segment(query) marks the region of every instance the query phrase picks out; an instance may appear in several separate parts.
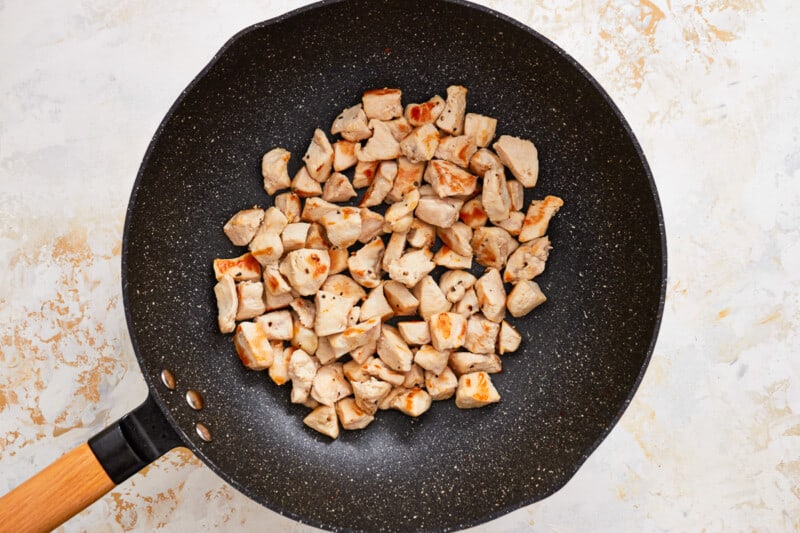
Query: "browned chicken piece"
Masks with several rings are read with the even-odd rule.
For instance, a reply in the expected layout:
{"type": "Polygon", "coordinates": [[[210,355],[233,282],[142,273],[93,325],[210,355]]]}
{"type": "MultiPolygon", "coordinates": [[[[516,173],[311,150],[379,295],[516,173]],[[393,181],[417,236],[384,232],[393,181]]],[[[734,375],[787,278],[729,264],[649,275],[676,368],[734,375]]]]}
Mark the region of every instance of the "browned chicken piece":
{"type": "Polygon", "coordinates": [[[377,347],[377,353],[380,358],[388,367],[397,372],[408,372],[411,368],[413,360],[413,354],[407,344],[402,338],[396,328],[384,324],[381,328],[381,334],[378,340],[377,347]]]}
{"type": "Polygon", "coordinates": [[[363,320],[374,318],[378,318],[381,320],[386,320],[394,315],[394,311],[386,299],[383,289],[383,284],[372,289],[366,298],[361,307],[361,316],[363,320]]]}
{"type": "Polygon", "coordinates": [[[337,415],[333,407],[321,405],[313,409],[303,420],[304,424],[318,432],[333,439],[337,439],[339,435],[339,427],[337,419],[337,415]]]}
{"type": "Polygon", "coordinates": [[[488,220],[488,216],[483,207],[481,195],[479,195],[465,202],[459,212],[459,219],[471,228],[476,229],[485,226],[488,220]]]}
{"type": "Polygon", "coordinates": [[[337,274],[347,270],[347,263],[349,259],[349,252],[347,248],[333,248],[329,250],[330,262],[331,260],[329,274],[337,274]]]}
{"type": "Polygon", "coordinates": [[[298,196],[290,191],[276,196],[274,206],[282,212],[287,219],[287,223],[292,223],[300,221],[301,202],[298,196]]]}
{"type": "Polygon", "coordinates": [[[506,321],[504,320],[501,324],[498,340],[498,353],[501,355],[516,351],[521,344],[522,338],[518,331],[506,321]]]}
{"type": "Polygon", "coordinates": [[[289,376],[292,382],[291,402],[301,404],[307,402],[312,387],[314,378],[320,366],[319,361],[302,350],[296,349],[292,354],[289,363],[289,376]]]}
{"type": "Polygon", "coordinates": [[[384,245],[381,239],[377,237],[365,245],[351,256],[348,260],[348,268],[351,275],[355,281],[364,287],[369,288],[377,287],[380,283],[380,266],[384,251],[384,245]]]}
{"type": "Polygon", "coordinates": [[[447,366],[449,359],[449,352],[445,351],[438,351],[430,345],[424,345],[418,349],[414,356],[414,362],[418,365],[426,370],[438,375],[442,373],[447,366]]]}
{"type": "Polygon", "coordinates": [[[460,222],[456,222],[451,226],[447,228],[437,228],[437,234],[442,242],[455,252],[464,256],[472,256],[473,250],[470,241],[472,240],[473,232],[471,228],[465,224],[460,222]]]}
{"type": "Polygon", "coordinates": [[[487,147],[494,137],[497,124],[497,119],[482,115],[473,113],[467,113],[465,117],[464,132],[465,134],[474,138],[478,147],[487,147]]]}
{"type": "Polygon", "coordinates": [[[434,156],[439,142],[439,132],[435,126],[431,124],[427,124],[416,128],[400,143],[399,147],[402,154],[410,161],[414,163],[420,163],[431,160],[434,156]]]}
{"type": "Polygon", "coordinates": [[[454,395],[458,384],[458,379],[449,367],[445,367],[441,374],[436,374],[430,371],[425,371],[425,386],[428,392],[431,396],[432,400],[436,401],[449,399],[454,395]]]}
{"type": "Polygon", "coordinates": [[[326,365],[334,362],[337,358],[330,344],[329,337],[318,336],[318,347],[315,355],[322,365],[326,365]]]}
{"type": "Polygon", "coordinates": [[[295,298],[289,305],[296,314],[299,321],[302,326],[308,328],[313,328],[314,326],[316,311],[316,307],[314,303],[303,298],[295,298]]]}
{"type": "Polygon", "coordinates": [[[348,276],[340,274],[336,274],[328,277],[320,288],[325,291],[333,293],[342,298],[348,299],[355,305],[367,296],[366,291],[356,282],[348,276]]]}
{"type": "Polygon", "coordinates": [[[426,249],[421,249],[406,253],[397,260],[389,264],[389,268],[388,272],[391,279],[402,283],[409,288],[414,287],[418,282],[435,268],[435,264],[431,261],[432,253],[426,249]]]}
{"type": "Polygon", "coordinates": [[[500,401],[500,396],[493,384],[489,375],[485,372],[475,372],[462,375],[459,379],[455,402],[457,407],[462,409],[479,408],[492,403],[496,403],[500,401]]]}
{"type": "Polygon", "coordinates": [[[436,231],[434,226],[419,219],[414,218],[407,234],[407,241],[410,246],[416,248],[430,248],[434,245],[436,237],[436,231]]]}
{"type": "Polygon", "coordinates": [[[372,131],[368,126],[368,119],[360,103],[344,110],[334,121],[331,128],[331,135],[339,134],[348,141],[355,142],[368,138],[372,135],[372,131]]]}
{"type": "Polygon", "coordinates": [[[397,173],[397,163],[394,161],[383,161],[377,168],[375,177],[359,203],[359,207],[370,207],[380,205],[388,194],[393,185],[393,181],[397,173]]]}
{"type": "Polygon", "coordinates": [[[224,232],[233,244],[237,246],[246,246],[252,240],[261,224],[264,217],[264,210],[257,208],[252,208],[239,211],[229,219],[223,228],[224,232]]]}
{"type": "Polygon", "coordinates": [[[441,198],[456,196],[468,196],[472,194],[476,191],[477,183],[477,177],[454,164],[443,160],[435,159],[430,162],[427,167],[424,176],[425,180],[429,182],[437,195],[441,198]]]}
{"type": "Polygon", "coordinates": [[[289,381],[288,368],[291,357],[296,348],[291,346],[284,348],[281,340],[271,343],[274,358],[269,370],[269,377],[276,385],[281,386],[289,381]]]}
{"type": "Polygon", "coordinates": [[[458,302],[465,296],[466,292],[472,288],[478,279],[469,272],[464,270],[448,270],[440,276],[439,284],[441,291],[449,302],[455,303],[458,302]]]}
{"type": "Polygon", "coordinates": [[[390,408],[395,409],[409,416],[418,417],[430,408],[432,401],[431,396],[424,390],[418,387],[415,387],[395,396],[390,404],[390,408]]]}
{"type": "Polygon", "coordinates": [[[419,219],[432,225],[442,228],[450,227],[458,220],[459,214],[459,209],[463,206],[463,201],[453,198],[440,198],[437,196],[421,196],[415,214],[419,219]]]}
{"type": "Polygon", "coordinates": [[[314,328],[317,336],[327,336],[344,331],[347,327],[347,317],[349,310],[353,307],[353,303],[350,299],[342,297],[330,292],[319,290],[315,294],[316,315],[314,328]]]}
{"type": "Polygon", "coordinates": [[[381,359],[376,357],[371,359],[367,363],[367,372],[372,376],[388,383],[394,386],[401,386],[406,377],[401,373],[393,370],[381,359]]]}
{"type": "Polygon", "coordinates": [[[475,289],[474,288],[466,291],[463,297],[454,305],[453,311],[467,317],[468,317],[480,311],[480,307],[475,289]]]}
{"type": "Polygon", "coordinates": [[[344,398],[335,404],[336,413],[342,426],[346,430],[353,430],[362,429],[366,427],[374,420],[374,416],[360,409],[353,398],[344,398]]]}
{"type": "Polygon", "coordinates": [[[374,119],[386,121],[402,116],[403,110],[401,102],[402,92],[400,89],[392,88],[383,88],[366,91],[362,96],[362,100],[364,111],[369,119],[374,119]]]}
{"type": "Polygon", "coordinates": [[[481,195],[483,207],[488,217],[493,223],[497,223],[508,218],[511,210],[511,201],[506,182],[504,171],[501,169],[493,168],[486,172],[484,177],[482,195],[481,195]]]}
{"type": "Polygon", "coordinates": [[[357,196],[357,194],[346,175],[334,171],[325,183],[322,194],[322,199],[331,202],[345,202],[357,196]]]}
{"type": "Polygon", "coordinates": [[[378,161],[359,161],[356,165],[352,184],[354,188],[362,188],[371,185],[375,177],[375,174],[378,167],[378,161]]]}
{"type": "Polygon", "coordinates": [[[277,295],[273,295],[266,291],[265,296],[265,311],[272,311],[284,308],[289,305],[294,298],[291,292],[277,295]]]}
{"type": "Polygon", "coordinates": [[[464,123],[466,106],[467,88],[460,86],[448,86],[447,91],[446,104],[444,109],[439,117],[436,121],[436,125],[442,130],[452,135],[462,135],[464,131],[464,123]]]}
{"type": "Polygon", "coordinates": [[[333,363],[320,368],[313,379],[311,391],[311,397],[323,405],[333,406],[338,401],[352,394],[352,389],[343,372],[342,363],[333,363]]]}
{"type": "Polygon", "coordinates": [[[384,222],[383,231],[386,233],[392,233],[396,232],[407,233],[411,226],[414,220],[413,213],[409,213],[397,219],[390,222],[384,222]]]}
{"type": "Polygon", "coordinates": [[[372,341],[360,346],[355,348],[350,351],[351,356],[353,361],[363,364],[371,357],[375,355],[377,350],[377,341],[372,341]]]}
{"type": "Polygon", "coordinates": [[[415,314],[419,305],[418,301],[408,289],[408,288],[401,283],[396,281],[386,281],[383,288],[385,296],[395,315],[400,316],[409,316],[415,314]]]}
{"type": "Polygon", "coordinates": [[[366,243],[383,234],[383,228],[384,220],[383,216],[378,213],[362,207],[360,211],[361,221],[361,233],[359,236],[358,241],[362,243],[366,243]]]}
{"type": "Polygon", "coordinates": [[[448,247],[449,246],[444,245],[435,253],[433,260],[436,265],[452,269],[470,269],[472,266],[472,258],[471,254],[468,256],[458,254],[448,247]]]}
{"type": "Polygon", "coordinates": [[[430,344],[430,333],[427,322],[423,321],[409,321],[399,322],[397,325],[399,332],[407,344],[419,346],[419,345],[430,344]]]}
{"type": "Polygon", "coordinates": [[[265,190],[269,195],[273,195],[279,190],[288,188],[291,183],[288,173],[287,168],[291,155],[288,151],[282,148],[274,148],[265,154],[262,159],[261,167],[261,171],[263,179],[263,186],[265,190]]]}
{"type": "Polygon", "coordinates": [[[330,267],[330,258],[327,250],[305,249],[290,251],[281,263],[281,271],[294,290],[302,296],[314,295],[328,276],[330,267]]]}
{"type": "Polygon", "coordinates": [[[332,145],[334,151],[333,170],[336,172],[340,172],[356,165],[358,161],[355,152],[355,147],[356,143],[348,140],[339,140],[332,145]]]}
{"type": "Polygon", "coordinates": [[[482,178],[488,170],[492,168],[502,168],[502,163],[499,157],[487,148],[480,148],[472,157],[469,166],[469,170],[482,178]]]}
{"type": "Polygon", "coordinates": [[[456,313],[448,312],[443,312],[430,317],[429,322],[432,344],[435,349],[439,351],[451,351],[461,347],[465,341],[466,337],[467,322],[464,316],[456,313]]]}
{"type": "Polygon", "coordinates": [[[391,234],[384,253],[381,266],[384,271],[389,272],[389,266],[397,261],[403,254],[407,240],[407,232],[396,232],[391,234]]]}
{"type": "Polygon", "coordinates": [[[474,251],[476,261],[480,264],[489,268],[502,269],[511,253],[516,250],[519,245],[515,238],[502,228],[498,227],[482,227],[475,230],[471,244],[474,251]]]}
{"type": "Polygon", "coordinates": [[[398,202],[405,198],[407,194],[416,189],[420,186],[425,168],[425,162],[415,163],[406,158],[401,156],[397,162],[397,171],[392,188],[386,196],[385,201],[389,203],[393,203],[398,202]]]}
{"type": "Polygon", "coordinates": [[[508,190],[512,211],[521,211],[524,205],[524,187],[518,180],[506,180],[506,186],[508,190]]]}
{"type": "Polygon", "coordinates": [[[335,210],[329,211],[323,215],[319,221],[324,228],[329,242],[335,247],[342,249],[350,246],[356,242],[361,233],[361,218],[360,209],[355,207],[339,207],[335,210]]]}
{"type": "Polygon", "coordinates": [[[287,252],[299,249],[304,247],[307,238],[310,225],[309,223],[301,222],[291,223],[286,226],[281,234],[281,239],[284,252],[287,252]]]}
{"type": "Polygon", "coordinates": [[[561,198],[554,196],[547,196],[542,200],[533,200],[530,205],[524,220],[519,238],[522,243],[542,236],[546,234],[550,220],[564,204],[561,198]]]}
{"type": "Polygon", "coordinates": [[[514,283],[521,280],[530,280],[544,272],[549,252],[552,248],[548,236],[543,236],[528,242],[518,248],[509,258],[503,278],[505,282],[514,283]]]}
{"type": "Polygon", "coordinates": [[[250,253],[246,253],[238,257],[229,259],[218,258],[214,260],[213,265],[215,277],[219,281],[226,275],[230,276],[236,281],[258,281],[261,277],[261,265],[250,253]]]}
{"type": "Polygon", "coordinates": [[[311,178],[320,183],[324,182],[330,175],[333,163],[334,151],[326,135],[321,129],[316,128],[312,140],[303,159],[306,167],[311,178]]]}
{"type": "Polygon", "coordinates": [[[478,354],[489,354],[496,353],[497,340],[500,330],[501,325],[486,319],[482,314],[476,314],[469,317],[467,324],[467,332],[464,347],[471,352],[478,354]]]}
{"type": "Polygon", "coordinates": [[[244,366],[252,370],[263,370],[269,368],[273,361],[273,353],[272,348],[261,327],[257,324],[253,322],[242,322],[237,326],[234,338],[234,344],[237,354],[244,366]]]}
{"type": "Polygon", "coordinates": [[[408,193],[404,199],[391,205],[386,211],[384,217],[385,225],[384,230],[388,229],[391,232],[398,231],[397,224],[403,219],[413,213],[417,206],[420,198],[418,190],[413,190],[408,193]]]}
{"type": "Polygon", "coordinates": [[[509,294],[507,304],[510,314],[515,317],[520,317],[526,315],[534,309],[546,301],[547,299],[536,282],[527,280],[523,280],[516,283],[509,294]]]}
{"type": "Polygon", "coordinates": [[[507,135],[503,135],[494,143],[493,147],[502,162],[511,172],[514,177],[521,182],[524,187],[530,188],[535,186],[537,182],[539,169],[538,152],[535,146],[531,141],[507,135]]]}
{"type": "Polygon", "coordinates": [[[312,328],[307,328],[302,325],[294,312],[291,312],[292,317],[293,331],[290,341],[291,345],[297,348],[302,349],[308,353],[315,353],[318,348],[318,337],[312,328]]]}
{"type": "Polygon", "coordinates": [[[431,276],[425,275],[414,287],[412,292],[419,302],[419,307],[418,312],[421,317],[426,320],[435,314],[443,312],[449,311],[452,304],[448,301],[436,282],[431,276]]]}
{"type": "Polygon", "coordinates": [[[288,220],[284,214],[278,209],[274,207],[270,207],[265,211],[265,215],[261,225],[249,245],[249,249],[252,255],[263,265],[276,262],[280,259],[284,251],[282,241],[280,236],[282,232],[288,224],[288,220]]]}
{"type": "Polygon", "coordinates": [[[368,126],[373,130],[373,135],[367,141],[363,147],[358,143],[355,148],[355,154],[359,161],[379,161],[392,160],[398,158],[401,152],[400,145],[393,135],[391,130],[387,123],[379,120],[371,119],[368,126]]]}
{"type": "Polygon", "coordinates": [[[502,371],[502,364],[501,360],[495,353],[481,354],[464,351],[451,353],[449,360],[449,366],[457,376],[474,372],[498,373],[502,371]]]}
{"type": "Polygon", "coordinates": [[[235,327],[235,319],[238,308],[238,299],[236,285],[231,275],[226,275],[214,286],[214,291],[217,303],[218,315],[218,325],[221,333],[230,333],[234,331],[235,327]]]}
{"type": "MultiPolygon", "coordinates": [[[[373,378],[366,372],[368,365],[363,363],[360,363],[354,360],[349,360],[342,365],[345,378],[350,381],[352,386],[355,382],[361,383],[366,382],[373,378]]],[[[355,388],[353,388],[354,392],[355,394],[355,388]]]]}
{"type": "Polygon", "coordinates": [[[299,198],[307,198],[322,195],[322,188],[319,182],[315,181],[308,172],[307,167],[302,166],[295,175],[291,183],[291,189],[299,198]]]}
{"type": "Polygon", "coordinates": [[[268,340],[290,340],[293,336],[293,320],[290,312],[286,310],[274,311],[260,316],[255,320],[263,329],[268,340]]]}
{"type": "Polygon", "coordinates": [[[354,398],[356,405],[366,413],[373,415],[378,409],[378,403],[386,397],[392,391],[392,385],[384,381],[374,378],[361,382],[351,382],[354,394],[354,398]]]}
{"type": "Polygon", "coordinates": [[[477,149],[474,137],[467,135],[461,135],[459,136],[445,136],[440,138],[435,154],[435,158],[448,161],[461,167],[466,169],[469,165],[471,159],[477,149]]]}
{"type": "Polygon", "coordinates": [[[435,95],[429,101],[419,104],[408,104],[405,109],[404,115],[410,124],[415,127],[427,124],[433,124],[441,114],[445,107],[445,101],[441,96],[435,95]]]}
{"type": "Polygon", "coordinates": [[[310,224],[309,229],[304,247],[310,249],[324,250],[329,251],[330,249],[330,245],[325,235],[325,232],[321,224],[314,222],[310,224]]]}
{"type": "Polygon", "coordinates": [[[380,330],[381,322],[379,318],[375,317],[348,327],[342,332],[327,337],[334,354],[337,358],[358,348],[367,344],[377,342],[380,334],[380,330]]]}
{"type": "Polygon", "coordinates": [[[264,294],[264,290],[263,283],[259,282],[246,281],[236,284],[238,306],[235,318],[238,321],[250,319],[265,313],[264,294]]]}
{"type": "Polygon", "coordinates": [[[397,142],[401,142],[413,129],[409,122],[403,117],[400,117],[389,121],[385,121],[390,130],[393,136],[397,142]]]}
{"type": "Polygon", "coordinates": [[[301,215],[301,219],[306,222],[319,222],[323,215],[331,211],[334,211],[340,207],[336,204],[324,200],[318,197],[311,197],[306,200],[301,215]]]}
{"type": "Polygon", "coordinates": [[[393,409],[392,405],[396,397],[407,392],[409,390],[401,386],[394,386],[388,395],[381,400],[378,404],[378,409],[384,410],[393,409]]]}
{"type": "Polygon", "coordinates": [[[402,386],[405,388],[421,388],[425,386],[425,372],[422,368],[415,364],[412,364],[411,370],[405,373],[405,378],[402,386]]]}
{"type": "Polygon", "coordinates": [[[520,235],[525,215],[520,211],[511,211],[508,218],[495,224],[505,230],[511,235],[516,237],[520,235]]]}
{"type": "Polygon", "coordinates": [[[265,266],[264,269],[263,281],[266,293],[275,296],[290,293],[291,287],[289,284],[280,272],[279,265],[278,263],[272,263],[265,266]]]}
{"type": "Polygon", "coordinates": [[[506,295],[504,286],[499,271],[490,267],[485,271],[484,275],[479,278],[475,286],[476,293],[481,310],[486,318],[494,322],[500,323],[503,319],[505,313],[506,295]]]}

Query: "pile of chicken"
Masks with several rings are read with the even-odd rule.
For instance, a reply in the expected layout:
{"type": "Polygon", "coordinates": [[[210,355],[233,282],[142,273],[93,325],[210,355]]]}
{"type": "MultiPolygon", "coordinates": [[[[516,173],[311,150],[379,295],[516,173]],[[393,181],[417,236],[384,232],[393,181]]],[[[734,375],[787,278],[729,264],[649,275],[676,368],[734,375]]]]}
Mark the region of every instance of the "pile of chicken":
{"type": "Polygon", "coordinates": [[[263,185],[275,206],[240,210],[223,227],[233,244],[250,250],[239,258],[214,260],[219,328],[224,333],[234,332],[235,349],[246,368],[265,370],[278,386],[292,381],[291,401],[313,409],[303,422],[331,438],[338,438],[339,424],[350,431],[370,425],[378,409],[396,409],[415,418],[430,408],[432,401],[454,398],[459,409],[481,407],[501,399],[489,376],[502,370],[500,355],[517,350],[522,337],[504,318],[506,310],[514,317],[524,316],[547,299],[533,279],[543,272],[551,245],[546,233],[549,221],[564,202],[553,195],[532,202],[523,214],[523,189],[537,185],[539,156],[533,142],[504,134],[488,149],[495,135],[497,119],[466,112],[467,88],[451,85],[446,100],[437,95],[425,103],[402,106],[400,89],[378,89],[363,93],[362,103],[346,109],[332,123],[331,134],[342,136],[332,144],[322,130],[316,129],[299,171],[291,180],[286,167],[292,155],[282,147],[268,151],[262,158],[263,185]],[[485,268],[479,278],[470,273],[473,259],[485,268]],[[344,206],[358,196],[355,189],[367,187],[357,206],[344,206]],[[446,268],[437,281],[430,275],[437,265],[446,268]],[[395,327],[385,322],[392,317],[402,317],[395,327]],[[383,215],[372,209],[389,203],[383,215]],[[355,167],[352,180],[341,172],[355,167]]]}

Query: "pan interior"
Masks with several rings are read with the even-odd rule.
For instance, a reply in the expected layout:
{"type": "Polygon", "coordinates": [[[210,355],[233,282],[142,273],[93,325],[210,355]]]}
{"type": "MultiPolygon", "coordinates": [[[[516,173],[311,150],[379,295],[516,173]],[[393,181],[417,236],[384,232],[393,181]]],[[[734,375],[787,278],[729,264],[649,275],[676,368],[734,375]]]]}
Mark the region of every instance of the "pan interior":
{"type": "Polygon", "coordinates": [[[131,331],[146,379],[200,457],[239,489],[274,510],[323,527],[380,530],[453,528],[474,524],[544,497],[563,486],[611,427],[637,385],[648,358],[660,316],[664,267],[660,212],[649,172],[632,134],[607,98],[569,58],[529,30],[473,6],[450,2],[354,0],[322,4],[272,23],[258,25],[234,39],[180,98],[158,131],[144,161],[126,229],[123,271],[131,331]],[[220,230],[232,213],[251,205],[272,205],[261,184],[259,161],[264,152],[278,145],[291,150],[290,176],[296,171],[315,127],[328,131],[333,118],[345,107],[355,104],[364,90],[383,86],[403,88],[404,103],[424,101],[454,83],[469,87],[468,110],[498,118],[498,132],[533,139],[539,149],[540,181],[525,200],[555,193],[567,202],[550,227],[555,248],[539,281],[550,300],[528,317],[513,322],[525,337],[520,352],[503,357],[504,371],[493,379],[503,398],[500,405],[462,412],[450,401],[437,403],[417,421],[395,412],[381,412],[366,431],[344,432],[335,443],[302,426],[305,408],[289,404],[289,387],[276,387],[265,374],[245,370],[236,358],[230,337],[217,332],[212,259],[242,254],[220,230]],[[188,386],[203,392],[206,407],[198,414],[182,398],[188,386]],[[158,385],[163,367],[173,371],[180,387],[173,393],[158,385]],[[192,430],[199,420],[211,429],[213,442],[202,442],[192,430]]]}

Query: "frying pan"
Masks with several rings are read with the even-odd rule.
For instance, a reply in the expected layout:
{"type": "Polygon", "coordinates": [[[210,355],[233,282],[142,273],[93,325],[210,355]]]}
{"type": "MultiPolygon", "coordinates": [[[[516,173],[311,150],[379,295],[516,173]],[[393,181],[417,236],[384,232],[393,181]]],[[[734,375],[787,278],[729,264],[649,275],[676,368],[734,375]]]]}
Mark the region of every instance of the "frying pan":
{"type": "Polygon", "coordinates": [[[173,104],[147,150],[132,193],[123,238],[122,271],[124,302],[133,345],[150,392],[141,406],[0,500],[0,529],[37,530],[53,528],[173,447],[186,446],[236,489],[273,510],[302,522],[333,530],[453,530],[481,523],[551,495],[566,483],[619,419],[641,380],[655,342],[663,306],[666,272],[666,249],[662,216],[652,175],[632,131],[606,93],[576,61],[538,33],[498,13],[462,1],[446,0],[327,0],[246,29],[230,40],[173,104]],[[538,187],[526,192],[526,201],[554,193],[566,200],[549,231],[555,248],[539,282],[551,299],[533,313],[512,323],[524,334],[521,351],[504,357],[504,371],[493,380],[504,398],[489,408],[461,412],[450,402],[438,402],[419,419],[383,411],[366,431],[344,432],[334,443],[302,425],[305,407],[290,404],[288,387],[276,387],[264,373],[245,370],[234,354],[231,338],[217,333],[211,264],[213,258],[240,255],[220,230],[229,215],[246,206],[272,204],[261,186],[259,159],[266,150],[281,145],[294,153],[289,172],[295,171],[315,127],[327,128],[342,108],[356,103],[364,90],[383,86],[403,88],[404,102],[424,101],[454,83],[469,87],[468,110],[499,118],[498,132],[533,139],[539,148],[541,172],[538,187]],[[194,410],[184,398],[190,388],[204,398],[203,410],[194,410]],[[164,368],[176,377],[174,391],[161,382],[164,368]],[[200,422],[208,431],[203,440],[195,427],[200,422]]]}

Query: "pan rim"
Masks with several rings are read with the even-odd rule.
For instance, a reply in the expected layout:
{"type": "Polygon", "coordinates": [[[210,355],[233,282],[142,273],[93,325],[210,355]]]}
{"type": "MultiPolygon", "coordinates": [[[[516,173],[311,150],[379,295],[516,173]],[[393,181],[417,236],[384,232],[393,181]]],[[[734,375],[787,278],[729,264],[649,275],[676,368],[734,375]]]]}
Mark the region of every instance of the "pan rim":
{"type": "MultiPolygon", "coordinates": [[[[668,253],[664,215],[654,177],[638,139],[617,105],[599,82],[575,59],[555,43],[529,26],[505,14],[467,0],[438,0],[443,3],[461,6],[492,16],[525,32],[541,42],[570,64],[594,89],[607,104],[629,138],[646,175],[656,211],[660,241],[661,262],[660,267],[661,285],[653,332],[640,370],[627,396],[604,431],[574,463],[563,480],[541,497],[528,497],[493,510],[474,520],[460,522],[435,531],[457,531],[485,523],[550,497],[564,488],[616,426],[637,393],[652,358],[662,323],[668,277],[668,253]]],[[[161,397],[156,379],[147,371],[135,336],[128,295],[128,251],[133,212],[136,206],[137,192],[157,140],[186,97],[235,43],[248,34],[321,7],[346,2],[350,0],[320,0],[264,21],[247,26],[229,38],[202,69],[181,92],[169,108],[151,138],[134,181],[127,208],[122,240],[121,277],[123,303],[129,336],[134,353],[148,388],[148,395],[153,399],[185,446],[217,475],[232,487],[260,505],[299,523],[331,531],[356,532],[361,530],[340,527],[305,517],[262,501],[260,497],[219,468],[185,432],[161,397]]]]}

